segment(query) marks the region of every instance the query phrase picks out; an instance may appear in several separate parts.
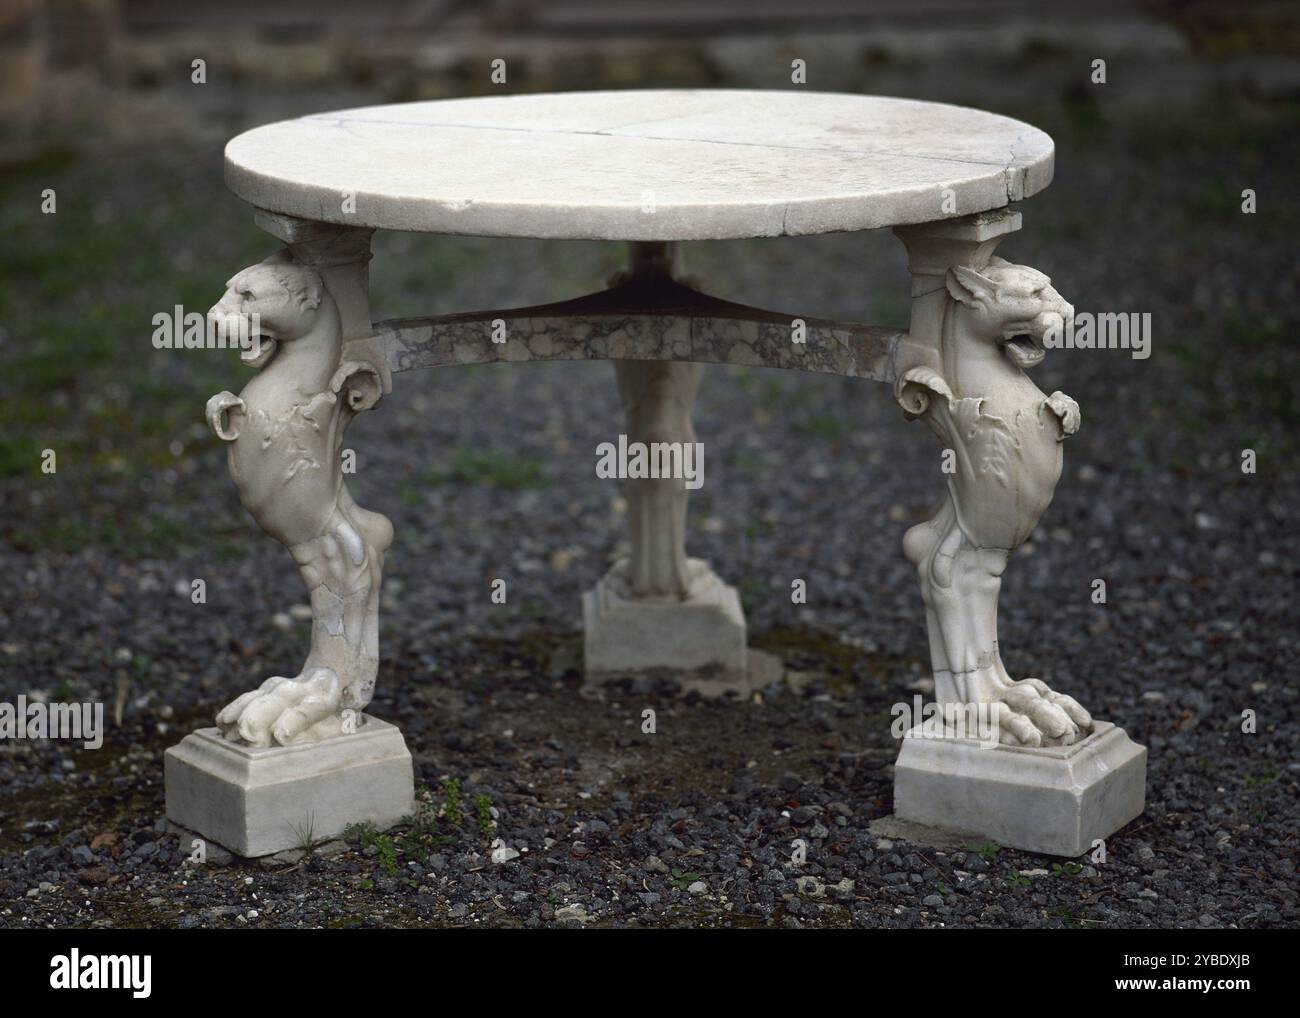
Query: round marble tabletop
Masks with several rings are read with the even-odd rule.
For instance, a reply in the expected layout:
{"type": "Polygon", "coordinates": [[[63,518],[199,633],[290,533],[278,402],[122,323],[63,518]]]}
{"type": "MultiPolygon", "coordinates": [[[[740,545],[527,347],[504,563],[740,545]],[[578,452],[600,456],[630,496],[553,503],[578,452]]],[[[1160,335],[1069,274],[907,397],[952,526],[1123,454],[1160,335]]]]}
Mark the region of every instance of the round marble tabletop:
{"type": "Polygon", "coordinates": [[[663,241],[801,235],[925,222],[995,209],[1044,189],[1053,177],[1053,142],[1044,132],[1012,119],[965,107],[883,97],[801,91],[699,90],[633,91],[520,95],[384,105],[314,115],[259,127],[231,139],[225,151],[227,185],[256,207],[312,220],[377,228],[480,236],[663,241]]]}

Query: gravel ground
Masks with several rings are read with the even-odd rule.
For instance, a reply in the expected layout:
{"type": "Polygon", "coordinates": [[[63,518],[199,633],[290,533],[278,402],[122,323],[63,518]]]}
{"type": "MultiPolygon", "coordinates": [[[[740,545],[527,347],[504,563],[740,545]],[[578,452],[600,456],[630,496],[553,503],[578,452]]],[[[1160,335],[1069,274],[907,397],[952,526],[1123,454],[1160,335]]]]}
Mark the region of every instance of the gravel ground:
{"type": "MultiPolygon", "coordinates": [[[[1056,184],[1024,205],[1025,230],[998,253],[1044,270],[1078,310],[1152,312],[1155,355],[1141,362],[1120,351],[1055,351],[1035,374],[1040,388],[1067,390],[1084,408],[1053,507],[1007,571],[1001,639],[1012,674],[1038,674],[1150,748],[1146,813],[1108,841],[1106,860],[1072,863],[982,844],[927,847],[869,829],[892,810],[890,706],[928,688],[925,636],[918,589],[899,542],[939,492],[937,448],[922,424],[906,425],[883,385],[763,370],[709,367],[695,422],[708,447],[709,483],[692,500],[689,548],[742,590],[754,645],[780,656],[787,674],[750,700],[706,701],[651,680],[580,692],[579,598],[617,554],[625,520],[618,487],[594,478],[594,449],[622,420],[609,364],[494,366],[400,375],[392,397],[352,427],[357,501],[392,517],[398,533],[385,580],[381,679],[371,712],[400,725],[414,756],[423,805],[410,825],[385,837],[370,831],[259,863],[218,857],[192,866],[163,819],[162,752],[265,675],[296,671],[307,643],[306,599],[288,555],[247,520],[199,416],[207,393],[238,384],[244,372],[219,354],[168,357],[147,347],[147,316],[178,301],[205,309],[232,271],[269,249],[220,185],[217,151],[123,152],[25,170],[18,184],[53,180],[85,227],[89,255],[4,195],[11,278],[0,343],[16,357],[3,389],[11,433],[67,451],[55,476],[40,476],[25,446],[4,447],[12,465],[1,482],[0,699],[99,700],[115,720],[98,752],[54,742],[0,743],[0,926],[794,926],[1271,927],[1296,925],[1297,764],[1297,558],[1297,213],[1292,176],[1300,145],[1294,109],[1246,107],[1154,121],[1099,119],[1079,110],[1009,110],[1049,129],[1059,141],[1056,184]],[[1258,190],[1260,214],[1239,213],[1241,188],[1258,190]],[[508,604],[490,604],[492,578],[508,579],[508,604]],[[789,603],[792,579],[807,580],[808,605],[789,603]],[[794,838],[809,844],[806,865],[789,863],[794,838]],[[193,578],[206,579],[207,604],[190,603],[193,578]],[[1108,604],[1090,600],[1095,577],[1108,582],[1108,604]],[[657,733],[641,733],[644,708],[657,711],[657,733]],[[1257,451],[1257,473],[1240,470],[1245,448],[1257,451]],[[494,862],[496,840],[519,855],[494,862]]],[[[594,288],[620,263],[617,246],[382,237],[373,272],[380,316],[555,300],[594,288]]],[[[906,324],[902,247],[875,234],[691,246],[688,269],[718,295],[789,311],[906,324]]]]}

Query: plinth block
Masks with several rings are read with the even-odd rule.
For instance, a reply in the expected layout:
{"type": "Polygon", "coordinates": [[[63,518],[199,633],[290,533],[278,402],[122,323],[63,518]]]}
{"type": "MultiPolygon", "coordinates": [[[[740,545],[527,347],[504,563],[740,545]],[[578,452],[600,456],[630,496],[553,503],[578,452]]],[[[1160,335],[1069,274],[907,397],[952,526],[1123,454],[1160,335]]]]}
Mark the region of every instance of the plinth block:
{"type": "Polygon", "coordinates": [[[626,597],[618,567],[583,595],[584,633],[584,671],[589,682],[651,670],[665,670],[687,673],[709,668],[720,683],[747,684],[746,624],[737,591],[713,574],[702,561],[691,559],[698,576],[685,600],[626,597]]]}
{"type": "Polygon", "coordinates": [[[1095,722],[1093,734],[1073,745],[1039,748],[988,746],[972,739],[919,737],[916,727],[904,738],[895,768],[894,809],[897,818],[945,830],[965,832],[1006,846],[1051,855],[1075,857],[1091,850],[1094,840],[1106,838],[1143,813],[1147,749],[1133,742],[1123,730],[1107,722],[1095,722]]]}
{"type": "Polygon", "coordinates": [[[257,857],[303,846],[305,841],[335,838],[350,824],[369,823],[381,830],[414,813],[413,761],[399,730],[387,722],[363,715],[356,732],[300,746],[251,747],[224,739],[217,728],[201,729],[189,735],[165,753],[166,812],[169,820],[242,856],[257,857]]]}

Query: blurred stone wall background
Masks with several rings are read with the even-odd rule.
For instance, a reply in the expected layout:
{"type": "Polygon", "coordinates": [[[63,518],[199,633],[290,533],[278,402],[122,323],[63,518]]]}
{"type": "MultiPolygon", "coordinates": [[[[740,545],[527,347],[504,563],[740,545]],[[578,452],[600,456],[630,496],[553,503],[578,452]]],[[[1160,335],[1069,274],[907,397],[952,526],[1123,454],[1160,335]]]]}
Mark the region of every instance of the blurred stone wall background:
{"type": "Polygon", "coordinates": [[[344,0],[1,0],[0,5],[0,163],[30,160],[42,147],[141,141],[172,136],[225,137],[256,123],[337,106],[502,92],[655,86],[788,87],[791,60],[808,60],[808,88],[936,98],[997,108],[1051,100],[1087,99],[1080,63],[1102,55],[1126,87],[1112,90],[1106,100],[1138,111],[1202,103],[1221,93],[1272,100],[1300,97],[1300,4],[1276,2],[1121,3],[1108,0],[1032,3],[997,0],[610,0],[595,4],[573,0],[372,0],[363,4],[344,0]],[[206,83],[200,88],[190,80],[193,60],[206,62],[206,83]],[[506,60],[506,84],[490,81],[491,61],[506,60]]]}

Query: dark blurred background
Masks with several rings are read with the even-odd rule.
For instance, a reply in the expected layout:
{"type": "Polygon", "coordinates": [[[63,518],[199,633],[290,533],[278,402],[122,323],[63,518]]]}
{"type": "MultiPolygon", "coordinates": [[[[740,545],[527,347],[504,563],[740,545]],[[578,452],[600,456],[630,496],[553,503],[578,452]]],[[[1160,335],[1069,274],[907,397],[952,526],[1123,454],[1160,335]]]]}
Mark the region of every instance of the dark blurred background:
{"type": "Polygon", "coordinates": [[[0,18],[0,118],[21,128],[7,149],[10,160],[26,144],[38,147],[53,135],[127,140],[211,131],[228,134],[258,122],[336,104],[379,103],[499,92],[486,73],[491,59],[508,61],[508,91],[674,86],[789,87],[789,63],[798,56],[810,62],[808,88],[905,95],[992,106],[1094,102],[1108,109],[1164,111],[1230,95],[1268,102],[1297,96],[1300,31],[1294,2],[1174,2],[951,0],[627,0],[544,2],[537,0],[408,0],[259,2],[252,0],[5,0],[0,18]],[[1103,101],[1077,69],[1098,55],[1108,60],[1113,87],[1103,101]],[[199,57],[209,64],[206,88],[192,88],[189,63],[199,57]]]}

